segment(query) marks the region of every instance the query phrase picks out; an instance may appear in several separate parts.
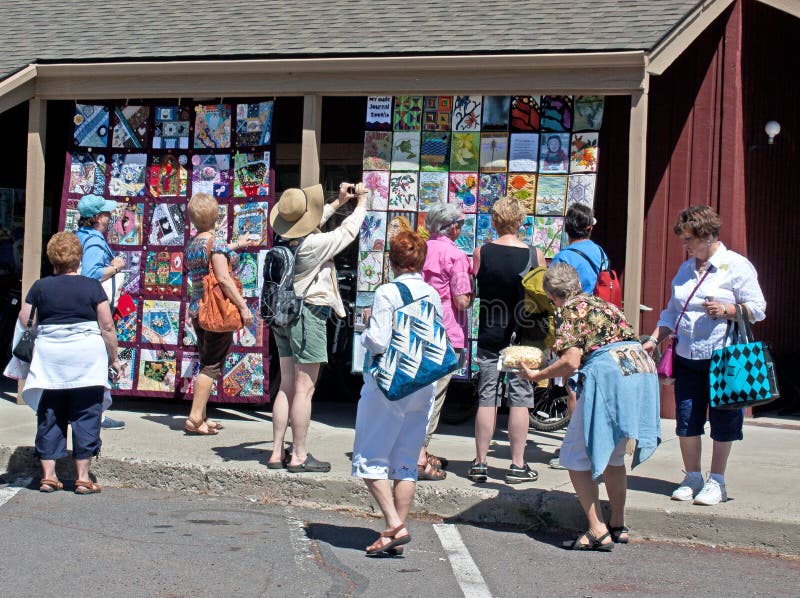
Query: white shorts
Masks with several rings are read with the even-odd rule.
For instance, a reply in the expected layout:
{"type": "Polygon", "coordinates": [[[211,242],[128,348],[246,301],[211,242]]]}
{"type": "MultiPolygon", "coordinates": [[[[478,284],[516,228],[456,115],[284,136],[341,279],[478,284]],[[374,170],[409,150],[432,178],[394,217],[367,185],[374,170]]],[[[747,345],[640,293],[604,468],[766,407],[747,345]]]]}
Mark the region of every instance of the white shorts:
{"type": "MultiPolygon", "coordinates": [[[[559,461],[561,466],[574,471],[592,471],[591,463],[584,440],[584,427],[583,422],[584,400],[580,399],[576,403],[575,409],[571,417],[559,455],[559,461]]],[[[623,466],[627,439],[623,437],[615,447],[612,453],[608,464],[612,466],[623,466]]]]}
{"type": "Polygon", "coordinates": [[[384,396],[371,375],[364,375],[364,383],[358,405],[352,461],[352,476],[369,479],[417,480],[417,464],[434,401],[435,382],[400,400],[390,401],[384,396]]]}

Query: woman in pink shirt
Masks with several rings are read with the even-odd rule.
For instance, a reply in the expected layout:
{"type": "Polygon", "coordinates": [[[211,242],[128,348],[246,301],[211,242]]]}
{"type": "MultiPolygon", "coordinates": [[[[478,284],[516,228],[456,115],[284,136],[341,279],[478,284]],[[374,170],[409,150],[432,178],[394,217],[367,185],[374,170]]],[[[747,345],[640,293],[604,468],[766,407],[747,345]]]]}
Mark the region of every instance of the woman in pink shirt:
{"type": "MultiPolygon", "coordinates": [[[[453,348],[461,357],[467,342],[467,311],[473,299],[472,269],[466,254],[455,246],[454,242],[461,233],[464,217],[456,204],[439,203],[432,206],[426,217],[426,225],[431,235],[427,243],[427,255],[422,273],[424,281],[432,286],[441,297],[443,309],[442,320],[453,348]]],[[[445,468],[447,460],[428,453],[427,447],[437,426],[451,376],[447,375],[437,382],[435,402],[418,462],[418,479],[435,481],[446,478],[445,468]]]]}

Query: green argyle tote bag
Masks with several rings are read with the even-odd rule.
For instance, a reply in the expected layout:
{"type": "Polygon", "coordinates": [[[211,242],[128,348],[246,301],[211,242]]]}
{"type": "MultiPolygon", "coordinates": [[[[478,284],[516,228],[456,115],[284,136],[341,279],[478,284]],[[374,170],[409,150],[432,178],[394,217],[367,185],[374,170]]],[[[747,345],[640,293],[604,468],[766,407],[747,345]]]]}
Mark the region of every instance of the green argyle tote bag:
{"type": "Polygon", "coordinates": [[[711,358],[709,375],[710,385],[710,404],[712,408],[727,409],[738,409],[766,404],[774,400],[779,396],[773,362],[768,348],[764,343],[754,340],[749,319],[744,313],[743,307],[736,304],[736,321],[728,323],[728,332],[725,339],[732,338],[733,344],[728,345],[714,351],[711,358]],[[731,326],[734,330],[731,336],[731,326]]]}

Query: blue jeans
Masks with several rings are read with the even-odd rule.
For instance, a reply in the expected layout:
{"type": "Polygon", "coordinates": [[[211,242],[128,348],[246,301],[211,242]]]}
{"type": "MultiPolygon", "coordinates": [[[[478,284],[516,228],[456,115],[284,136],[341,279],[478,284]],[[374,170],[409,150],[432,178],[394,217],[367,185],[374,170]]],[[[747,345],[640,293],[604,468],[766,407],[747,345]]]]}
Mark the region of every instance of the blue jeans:
{"type": "Polygon", "coordinates": [[[682,437],[703,436],[707,413],[710,424],[712,440],[722,442],[728,442],[743,439],[743,410],[709,409],[709,374],[710,360],[691,360],[675,355],[674,364],[676,415],[676,434],[682,437]]]}

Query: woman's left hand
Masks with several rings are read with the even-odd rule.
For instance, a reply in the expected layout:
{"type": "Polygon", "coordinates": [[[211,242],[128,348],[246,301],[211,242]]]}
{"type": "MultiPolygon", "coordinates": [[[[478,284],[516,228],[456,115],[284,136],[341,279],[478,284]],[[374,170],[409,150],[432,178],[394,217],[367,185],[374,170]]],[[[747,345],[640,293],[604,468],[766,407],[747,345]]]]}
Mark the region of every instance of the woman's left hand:
{"type": "Polygon", "coordinates": [[[722,317],[727,317],[727,312],[726,307],[723,303],[715,301],[704,301],[703,305],[707,313],[711,318],[716,319],[722,317]]]}

